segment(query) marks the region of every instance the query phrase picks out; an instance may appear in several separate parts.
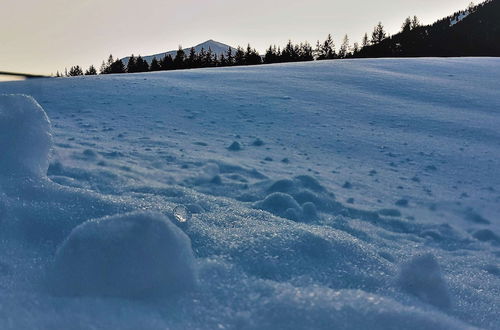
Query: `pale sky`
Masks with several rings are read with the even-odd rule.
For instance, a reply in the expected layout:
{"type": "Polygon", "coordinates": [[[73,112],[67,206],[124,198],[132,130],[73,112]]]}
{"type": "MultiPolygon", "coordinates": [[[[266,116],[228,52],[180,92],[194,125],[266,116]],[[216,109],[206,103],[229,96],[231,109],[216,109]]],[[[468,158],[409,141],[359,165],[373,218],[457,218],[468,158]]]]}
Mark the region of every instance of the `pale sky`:
{"type": "Polygon", "coordinates": [[[398,32],[405,17],[416,14],[423,23],[427,24],[467,7],[471,0],[380,0],[376,1],[358,0],[256,0],[243,2],[236,0],[181,0],[177,1],[161,0],[138,1],[130,0],[0,0],[0,71],[11,71],[41,74],[49,74],[77,64],[87,68],[91,63],[97,67],[111,53],[119,58],[134,54],[147,55],[176,49],[180,45],[187,47],[212,39],[234,46],[250,44],[262,53],[269,44],[283,45],[290,39],[295,42],[308,41],[314,45],[317,39],[323,40],[328,33],[332,33],[337,46],[347,32],[352,42],[360,40],[365,31],[370,33],[377,22],[381,20],[390,34],[398,32]]]}

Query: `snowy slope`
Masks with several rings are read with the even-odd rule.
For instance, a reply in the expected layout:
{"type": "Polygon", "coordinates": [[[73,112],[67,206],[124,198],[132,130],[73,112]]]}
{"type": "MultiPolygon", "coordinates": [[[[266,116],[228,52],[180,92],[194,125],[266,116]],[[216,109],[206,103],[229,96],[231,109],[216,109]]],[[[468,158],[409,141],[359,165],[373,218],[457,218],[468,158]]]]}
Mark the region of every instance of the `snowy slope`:
{"type": "MultiPolygon", "coordinates": [[[[230,46],[213,40],[208,40],[193,47],[198,54],[203,49],[207,52],[210,48],[213,54],[219,55],[226,54],[230,46]]],[[[174,59],[178,50],[168,51],[169,52],[155,54],[153,55],[143,56],[143,59],[150,63],[155,56],[158,61],[167,55],[171,55],[174,59]]],[[[127,57],[122,59],[123,63],[127,65],[129,57],[127,57]]],[[[185,53],[189,54],[191,47],[184,49],[185,53]]],[[[232,46],[233,54],[237,51],[232,46]]]]}
{"type": "Polygon", "coordinates": [[[500,328],[500,284],[500,97],[500,60],[491,58],[465,58],[461,59],[398,59],[350,60],[24,81],[0,84],[0,94],[30,94],[37,102],[22,96],[0,96],[0,246],[0,329],[68,328],[223,329],[435,329],[500,328]],[[54,146],[47,163],[48,147],[54,146]]]}

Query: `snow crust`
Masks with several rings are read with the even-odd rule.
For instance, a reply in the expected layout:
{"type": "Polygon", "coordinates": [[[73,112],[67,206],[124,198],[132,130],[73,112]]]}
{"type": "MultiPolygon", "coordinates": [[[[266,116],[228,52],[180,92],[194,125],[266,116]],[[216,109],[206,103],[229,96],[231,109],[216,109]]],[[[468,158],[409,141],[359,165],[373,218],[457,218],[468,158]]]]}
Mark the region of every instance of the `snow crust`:
{"type": "Polygon", "coordinates": [[[500,128],[500,67],[498,59],[392,59],[337,61],[125,75],[38,80],[0,84],[1,92],[34,96],[0,95],[0,329],[88,328],[183,329],[498,329],[500,324],[499,209],[500,128]],[[235,141],[240,146],[237,151],[227,149],[235,141]]]}

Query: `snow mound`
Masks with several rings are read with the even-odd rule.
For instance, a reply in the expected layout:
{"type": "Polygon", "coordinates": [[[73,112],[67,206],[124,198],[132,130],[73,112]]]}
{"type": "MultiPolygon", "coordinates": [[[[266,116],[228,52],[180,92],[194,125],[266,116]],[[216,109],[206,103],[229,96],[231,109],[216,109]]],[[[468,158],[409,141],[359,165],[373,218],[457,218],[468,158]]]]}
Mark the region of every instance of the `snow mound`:
{"type": "Polygon", "coordinates": [[[74,229],[57,252],[53,266],[49,274],[49,284],[52,292],[57,295],[72,296],[106,296],[136,298],[156,296],[169,296],[188,291],[194,287],[196,280],[195,261],[189,237],[186,235],[167,218],[161,214],[139,212],[88,221],[74,229]]]}
{"type": "Polygon", "coordinates": [[[422,310],[405,306],[391,299],[359,290],[333,290],[328,288],[310,287],[296,288],[285,284],[276,286],[272,296],[262,299],[259,311],[255,313],[255,318],[242,329],[385,329],[466,329],[470,327],[437,311],[422,310]]]}
{"type": "Polygon", "coordinates": [[[437,307],[444,308],[448,308],[451,304],[447,286],[442,276],[440,268],[434,256],[430,254],[423,255],[414,257],[411,261],[402,267],[399,277],[399,282],[402,288],[407,292],[417,297],[421,300],[437,307]]]}
{"type": "Polygon", "coordinates": [[[0,174],[11,176],[34,176],[38,177],[46,175],[49,164],[49,153],[52,147],[51,124],[46,114],[42,108],[32,97],[24,95],[0,95],[0,174]]]}

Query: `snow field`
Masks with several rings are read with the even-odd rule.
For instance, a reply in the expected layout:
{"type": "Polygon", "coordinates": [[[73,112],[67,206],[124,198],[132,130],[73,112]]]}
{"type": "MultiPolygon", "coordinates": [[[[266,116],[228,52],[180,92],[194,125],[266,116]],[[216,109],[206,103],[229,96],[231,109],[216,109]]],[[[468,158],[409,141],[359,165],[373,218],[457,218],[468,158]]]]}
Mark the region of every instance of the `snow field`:
{"type": "Polygon", "coordinates": [[[30,123],[39,138],[26,142],[22,124],[0,141],[1,152],[12,156],[2,163],[0,178],[0,302],[0,328],[62,328],[81,323],[82,328],[305,329],[364,329],[440,329],[497,328],[500,286],[497,193],[498,133],[497,64],[494,59],[374,60],[240,68],[13,83],[2,85],[2,92],[32,94],[50,115],[52,130],[42,109],[27,96],[0,96],[0,128],[11,128],[16,123],[30,123]],[[226,149],[237,140],[240,150],[226,149]],[[463,79],[454,83],[458,68],[463,79]],[[49,157],[50,137],[55,140],[49,157]],[[9,148],[18,144],[21,153],[9,148]]]}

